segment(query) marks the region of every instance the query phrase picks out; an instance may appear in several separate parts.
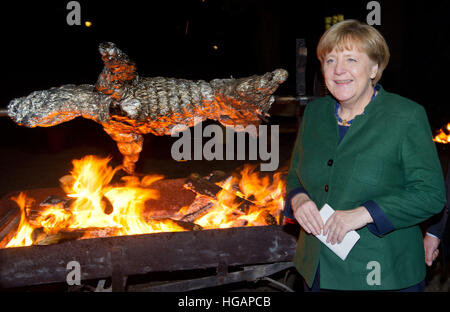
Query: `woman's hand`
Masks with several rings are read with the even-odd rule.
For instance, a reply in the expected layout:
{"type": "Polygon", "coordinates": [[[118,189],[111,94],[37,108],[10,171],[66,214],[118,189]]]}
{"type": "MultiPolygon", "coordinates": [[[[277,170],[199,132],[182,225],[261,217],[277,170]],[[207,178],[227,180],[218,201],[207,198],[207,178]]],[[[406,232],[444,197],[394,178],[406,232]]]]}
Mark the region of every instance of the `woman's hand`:
{"type": "Polygon", "coordinates": [[[304,230],[309,234],[319,235],[324,227],[323,222],[316,205],[306,194],[300,193],[293,197],[291,201],[291,206],[293,210],[294,216],[304,230]]]}
{"type": "Polygon", "coordinates": [[[430,236],[426,234],[425,235],[424,239],[425,261],[428,266],[431,266],[433,262],[437,257],[439,253],[439,249],[438,248],[440,243],[440,239],[435,237],[430,236]]]}
{"type": "Polygon", "coordinates": [[[346,234],[351,230],[355,230],[361,228],[367,224],[373,222],[373,220],[366,208],[362,206],[351,210],[339,210],[334,212],[329,218],[325,224],[323,236],[327,236],[327,243],[335,244],[336,243],[341,243],[346,234]]]}

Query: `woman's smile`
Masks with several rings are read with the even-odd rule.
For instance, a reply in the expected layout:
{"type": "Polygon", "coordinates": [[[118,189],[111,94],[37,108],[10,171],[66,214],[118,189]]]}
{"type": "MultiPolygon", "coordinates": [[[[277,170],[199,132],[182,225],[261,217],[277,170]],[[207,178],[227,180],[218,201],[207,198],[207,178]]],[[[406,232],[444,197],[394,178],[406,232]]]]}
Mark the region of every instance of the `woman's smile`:
{"type": "Polygon", "coordinates": [[[352,79],[348,79],[346,80],[334,80],[335,83],[339,85],[348,85],[352,82],[354,81],[352,79]]]}

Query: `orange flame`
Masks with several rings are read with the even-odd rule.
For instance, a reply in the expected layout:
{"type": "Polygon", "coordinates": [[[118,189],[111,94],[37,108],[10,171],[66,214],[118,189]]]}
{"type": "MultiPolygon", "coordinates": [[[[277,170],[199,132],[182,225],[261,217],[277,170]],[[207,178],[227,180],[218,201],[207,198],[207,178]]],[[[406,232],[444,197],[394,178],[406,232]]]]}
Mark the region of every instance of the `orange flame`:
{"type": "Polygon", "coordinates": [[[214,207],[209,213],[194,221],[204,228],[224,228],[236,226],[255,226],[267,224],[267,215],[274,217],[274,221],[279,222],[280,213],[284,205],[283,193],[285,184],[281,177],[281,173],[276,173],[271,182],[269,175],[261,178],[255,170],[256,166],[246,165],[241,173],[241,178],[235,177],[230,178],[221,186],[224,190],[217,195],[217,200],[214,207]],[[232,200],[236,197],[232,194],[240,194],[244,198],[255,204],[250,206],[246,213],[242,212],[238,206],[242,203],[232,200]],[[233,190],[237,185],[240,191],[233,190]]]}
{"type": "Polygon", "coordinates": [[[444,129],[440,129],[439,133],[434,137],[433,141],[445,144],[450,143],[450,123],[448,123],[446,127],[446,132],[444,129]]]}
{"type": "Polygon", "coordinates": [[[21,209],[21,217],[17,233],[8,243],[5,247],[24,246],[28,246],[33,244],[32,240],[31,235],[34,229],[27,221],[26,216],[26,210],[33,204],[34,200],[26,197],[24,193],[20,193],[18,197],[10,198],[18,204],[21,209]]]}
{"type": "MultiPolygon", "coordinates": [[[[144,234],[149,233],[182,231],[187,230],[175,221],[168,219],[162,220],[148,219],[144,217],[145,202],[151,199],[159,199],[159,192],[151,188],[152,183],[164,178],[158,175],[148,175],[140,179],[134,176],[123,177],[124,184],[118,185],[111,185],[111,181],[120,167],[114,168],[108,166],[110,158],[103,159],[93,156],[87,156],[82,159],[73,161],[73,169],[70,176],[65,176],[60,180],[67,197],[72,199],[67,208],[63,202],[53,205],[39,206],[39,214],[30,220],[30,212],[33,208],[34,202],[33,198],[28,198],[22,193],[16,198],[11,198],[21,207],[21,219],[16,235],[7,243],[6,247],[30,246],[34,243],[33,232],[38,229],[47,234],[55,234],[64,231],[68,232],[77,230],[98,229],[95,231],[84,231],[82,238],[105,236],[144,234]]],[[[224,190],[219,193],[216,200],[211,200],[213,206],[206,215],[199,217],[194,223],[207,229],[240,226],[267,225],[266,219],[268,215],[277,220],[284,203],[283,198],[284,183],[280,174],[260,179],[254,169],[248,166],[241,172],[242,178],[231,177],[221,186],[224,190]],[[232,194],[238,194],[253,203],[245,213],[239,210],[238,204],[230,200],[237,197],[232,194]],[[240,192],[233,189],[239,188],[240,192]]],[[[182,207],[179,212],[183,211],[187,207],[182,207]]]]}

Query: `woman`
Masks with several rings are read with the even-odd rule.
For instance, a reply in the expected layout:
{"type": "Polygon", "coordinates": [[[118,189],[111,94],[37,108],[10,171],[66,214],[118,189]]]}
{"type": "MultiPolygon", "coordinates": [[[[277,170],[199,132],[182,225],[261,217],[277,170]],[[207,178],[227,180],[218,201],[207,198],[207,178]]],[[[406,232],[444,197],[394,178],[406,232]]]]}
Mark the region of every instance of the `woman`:
{"type": "Polygon", "coordinates": [[[285,215],[296,219],[302,227],[294,260],[294,264],[304,279],[309,289],[356,290],[423,290],[425,274],[424,250],[419,223],[442,210],[445,203],[445,191],[442,171],[424,108],[413,101],[386,91],[378,83],[389,60],[389,51],[383,36],[374,28],[354,20],[346,20],[335,25],[325,32],[317,46],[317,55],[321,63],[326,85],[332,96],[327,96],[311,102],[307,105],[293,152],[287,180],[287,195],[285,215]],[[327,242],[333,244],[341,242],[347,232],[355,229],[361,237],[344,262],[314,236],[321,233],[327,236],[327,242]],[[336,211],[324,225],[319,214],[319,210],[326,202],[336,211]]]}

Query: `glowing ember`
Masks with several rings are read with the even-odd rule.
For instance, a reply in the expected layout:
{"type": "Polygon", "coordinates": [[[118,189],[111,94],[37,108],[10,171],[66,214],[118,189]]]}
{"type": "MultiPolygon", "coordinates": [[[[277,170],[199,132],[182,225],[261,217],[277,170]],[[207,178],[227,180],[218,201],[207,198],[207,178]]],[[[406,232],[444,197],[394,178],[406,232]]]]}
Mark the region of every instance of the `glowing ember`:
{"type": "MultiPolygon", "coordinates": [[[[85,238],[181,231],[187,230],[224,228],[236,226],[255,226],[279,223],[279,217],[284,203],[283,198],[285,184],[279,173],[261,178],[254,168],[247,166],[242,170],[239,177],[229,177],[221,186],[223,190],[217,194],[217,199],[208,199],[211,205],[207,213],[200,216],[190,224],[194,227],[188,228],[181,220],[167,219],[153,219],[144,216],[145,203],[150,200],[159,198],[159,192],[151,187],[153,183],[164,178],[158,175],[148,175],[141,178],[134,176],[123,177],[121,185],[112,185],[111,181],[116,173],[121,167],[113,168],[108,165],[110,158],[100,158],[93,156],[87,156],[82,159],[73,161],[73,169],[68,176],[61,178],[61,185],[66,194],[66,199],[55,203],[49,202],[41,203],[36,216],[34,199],[28,198],[22,193],[16,198],[12,198],[21,209],[21,220],[14,237],[9,240],[5,247],[15,247],[58,242],[65,237],[85,238]],[[236,203],[230,198],[230,194],[237,195],[253,203],[245,212],[241,211],[236,203]]],[[[182,207],[177,215],[182,216],[188,207],[182,207]]]]}
{"type": "Polygon", "coordinates": [[[450,143],[450,123],[448,123],[446,127],[446,129],[440,129],[440,132],[434,137],[433,141],[446,144],[446,143],[450,143]]]}

